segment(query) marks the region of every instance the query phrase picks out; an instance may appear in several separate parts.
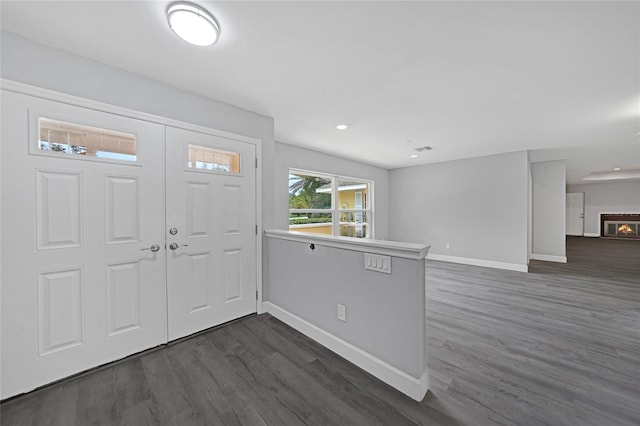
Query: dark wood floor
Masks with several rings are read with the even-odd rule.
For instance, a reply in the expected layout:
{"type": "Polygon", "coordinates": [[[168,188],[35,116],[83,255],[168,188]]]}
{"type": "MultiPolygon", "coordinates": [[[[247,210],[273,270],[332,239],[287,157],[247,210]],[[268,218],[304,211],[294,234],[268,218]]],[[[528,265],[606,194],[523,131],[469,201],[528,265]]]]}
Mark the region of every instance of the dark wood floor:
{"type": "Polygon", "coordinates": [[[427,263],[427,317],[429,369],[432,400],[427,404],[467,425],[596,425],[601,426],[640,425],[640,241],[628,241],[570,237],[567,241],[568,264],[532,261],[529,274],[431,262],[427,263]]]}
{"type": "Polygon", "coordinates": [[[2,425],[172,424],[177,425],[249,424],[386,425],[422,424],[427,425],[640,425],[640,242],[578,238],[569,238],[567,265],[539,262],[532,263],[530,274],[427,261],[427,309],[428,361],[431,389],[422,404],[413,401],[268,315],[253,316],[168,347],[110,365],[92,373],[3,403],[0,407],[2,425]]]}

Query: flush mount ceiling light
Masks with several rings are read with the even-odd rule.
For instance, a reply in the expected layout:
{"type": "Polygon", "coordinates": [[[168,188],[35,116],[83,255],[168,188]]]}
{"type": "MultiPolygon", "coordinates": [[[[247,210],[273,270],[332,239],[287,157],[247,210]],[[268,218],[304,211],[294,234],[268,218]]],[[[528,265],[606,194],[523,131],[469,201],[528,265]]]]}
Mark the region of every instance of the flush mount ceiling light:
{"type": "Polygon", "coordinates": [[[341,125],[337,125],[336,128],[338,130],[345,130],[349,127],[345,124],[339,124],[341,125]]]}
{"type": "Polygon", "coordinates": [[[217,42],[219,34],[219,27],[213,16],[205,10],[194,4],[182,2],[172,3],[167,10],[167,16],[169,25],[171,29],[177,36],[191,44],[198,46],[211,46],[217,42]]]}
{"type": "Polygon", "coordinates": [[[418,158],[418,155],[417,154],[414,154],[410,155],[410,158],[418,158]]]}

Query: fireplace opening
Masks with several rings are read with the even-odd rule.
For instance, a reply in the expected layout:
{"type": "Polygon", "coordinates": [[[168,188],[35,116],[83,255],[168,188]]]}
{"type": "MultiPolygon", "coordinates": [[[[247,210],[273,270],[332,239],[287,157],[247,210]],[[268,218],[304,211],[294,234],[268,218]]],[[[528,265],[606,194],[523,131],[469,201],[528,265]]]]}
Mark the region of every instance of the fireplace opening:
{"type": "Polygon", "coordinates": [[[636,235],[635,229],[636,227],[634,224],[633,228],[628,224],[622,224],[617,230],[617,234],[626,236],[631,235],[636,235]]]}
{"type": "Polygon", "coordinates": [[[609,238],[640,239],[640,214],[601,214],[601,236],[609,238]]]}

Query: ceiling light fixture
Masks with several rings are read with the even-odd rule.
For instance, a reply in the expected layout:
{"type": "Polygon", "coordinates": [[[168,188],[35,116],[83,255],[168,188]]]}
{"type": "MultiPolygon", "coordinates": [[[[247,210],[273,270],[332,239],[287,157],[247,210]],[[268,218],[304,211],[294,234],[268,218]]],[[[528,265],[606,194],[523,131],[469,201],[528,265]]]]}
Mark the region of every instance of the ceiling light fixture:
{"type": "Polygon", "coordinates": [[[339,124],[341,125],[337,125],[336,128],[338,130],[345,130],[349,127],[345,124],[339,124]]]}
{"type": "Polygon", "coordinates": [[[418,155],[417,154],[414,154],[410,155],[410,158],[418,158],[418,155]]]}
{"type": "Polygon", "coordinates": [[[612,170],[617,171],[621,170],[621,168],[619,167],[617,167],[612,170]]]}
{"type": "Polygon", "coordinates": [[[197,46],[210,46],[216,43],[218,39],[220,30],[216,21],[212,15],[202,8],[194,4],[181,2],[171,4],[167,10],[167,16],[169,25],[172,31],[179,37],[187,42],[197,46]]]}

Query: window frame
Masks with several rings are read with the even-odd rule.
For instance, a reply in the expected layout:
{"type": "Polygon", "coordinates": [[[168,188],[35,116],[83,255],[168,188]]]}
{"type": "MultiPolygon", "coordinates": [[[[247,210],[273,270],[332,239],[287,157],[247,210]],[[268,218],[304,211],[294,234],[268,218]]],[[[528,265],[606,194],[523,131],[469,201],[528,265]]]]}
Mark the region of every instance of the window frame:
{"type": "MultiPolygon", "coordinates": [[[[348,238],[354,238],[375,239],[375,232],[374,219],[375,215],[374,192],[374,187],[375,183],[373,180],[328,173],[324,172],[319,172],[296,168],[288,168],[288,175],[306,175],[324,178],[330,180],[331,190],[331,209],[288,209],[288,214],[319,213],[331,213],[332,236],[340,236],[340,227],[346,223],[340,221],[341,214],[346,213],[363,213],[366,220],[362,222],[366,230],[366,237],[346,236],[342,236],[348,238]],[[338,204],[339,197],[338,182],[346,182],[362,183],[366,185],[367,198],[364,209],[342,209],[338,204]]],[[[292,224],[288,224],[288,229],[292,231],[297,230],[291,228],[292,224]]]]}
{"type": "Polygon", "coordinates": [[[139,143],[139,139],[137,131],[128,125],[122,125],[121,119],[122,117],[114,115],[107,123],[97,121],[93,115],[95,111],[91,110],[87,112],[83,111],[78,111],[76,106],[70,105],[75,111],[56,111],[42,112],[36,109],[29,109],[28,114],[29,126],[28,149],[28,154],[53,158],[66,159],[77,161],[104,163],[136,167],[142,167],[145,156],[143,147],[139,143]],[[136,143],[136,160],[131,160],[117,159],[113,158],[82,155],[41,149],[40,124],[41,119],[60,122],[68,124],[129,135],[134,136],[136,143]]]}

